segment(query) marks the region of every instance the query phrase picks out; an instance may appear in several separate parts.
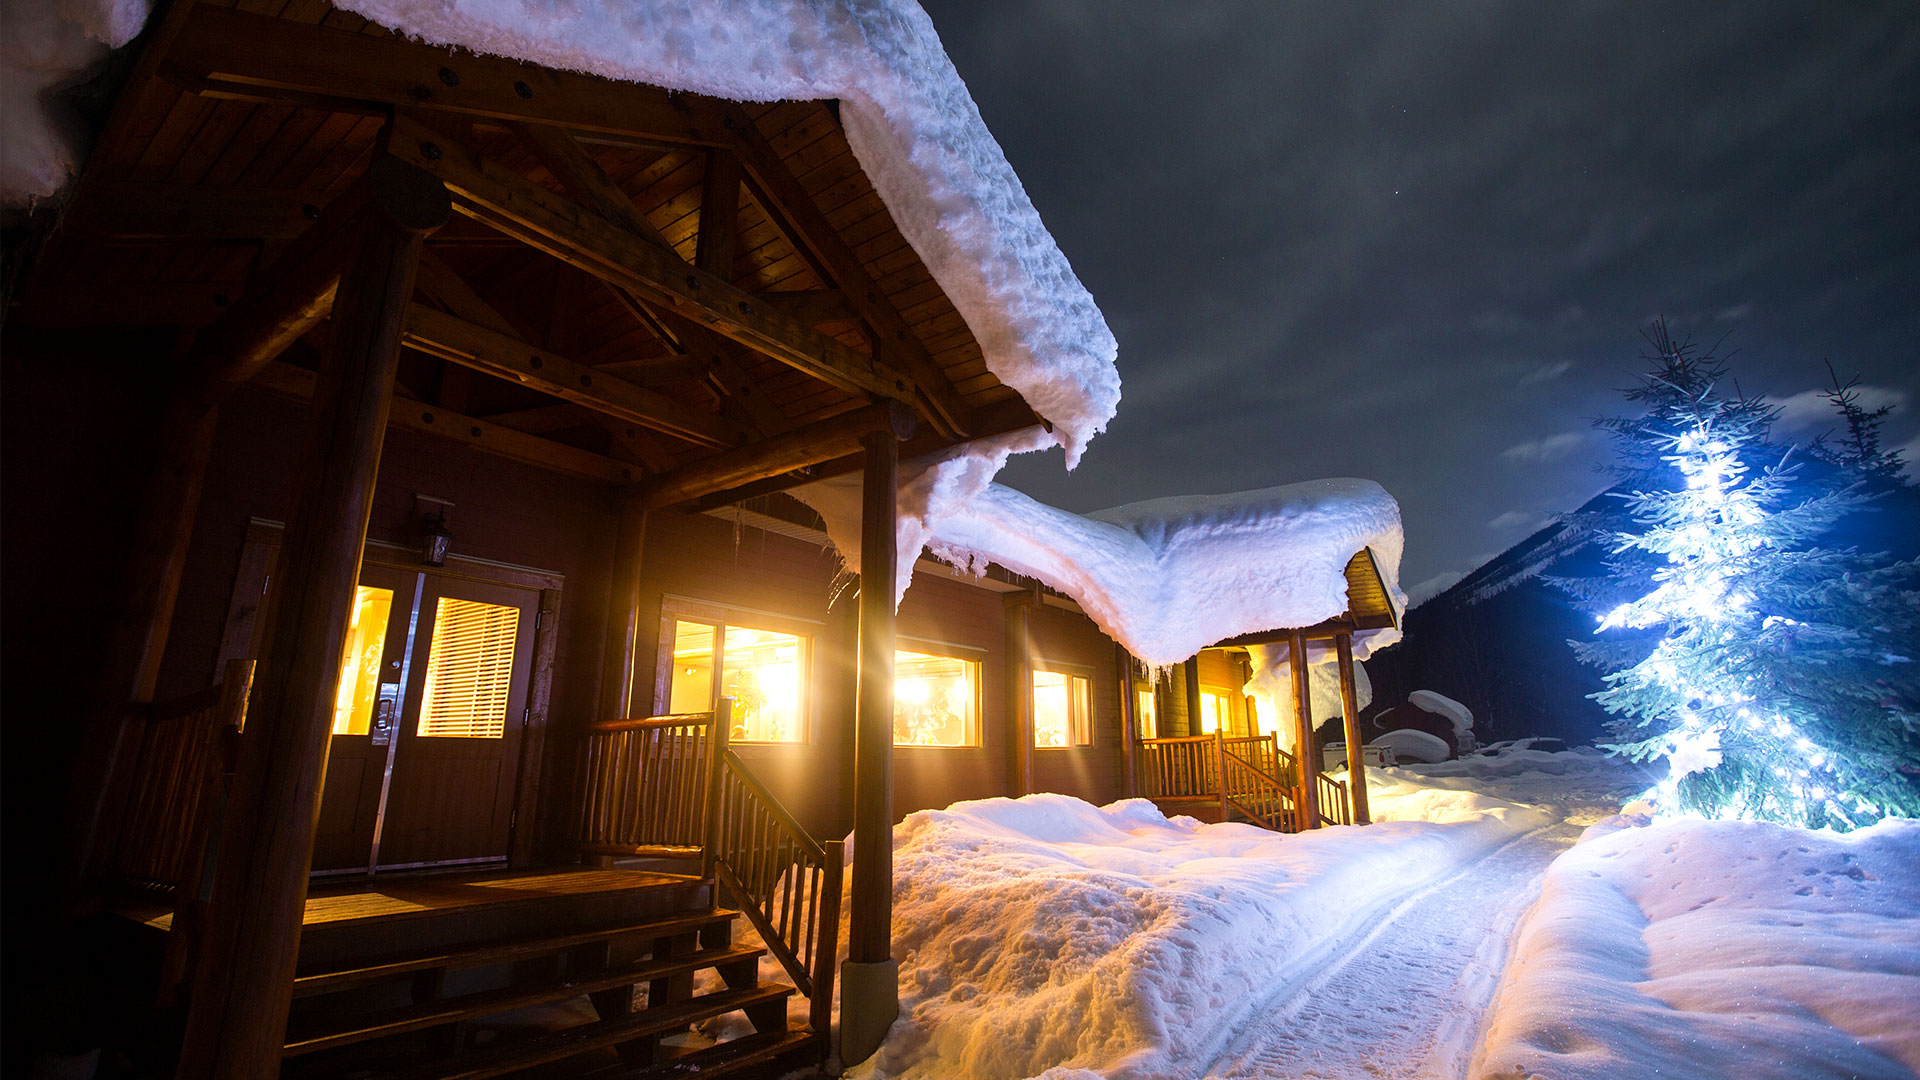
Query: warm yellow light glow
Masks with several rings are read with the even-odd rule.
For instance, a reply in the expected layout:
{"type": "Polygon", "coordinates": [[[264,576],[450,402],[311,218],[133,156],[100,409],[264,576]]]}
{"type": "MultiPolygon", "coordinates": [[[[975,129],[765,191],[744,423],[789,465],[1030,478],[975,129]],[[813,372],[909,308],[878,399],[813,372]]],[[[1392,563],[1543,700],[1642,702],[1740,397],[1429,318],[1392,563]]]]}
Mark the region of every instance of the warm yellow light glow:
{"type": "Polygon", "coordinates": [[[357,585],[342,660],[340,678],[337,688],[332,731],[333,735],[365,735],[369,733],[378,685],[386,632],[394,595],[391,590],[357,585]]]}
{"type": "Polygon", "coordinates": [[[1203,690],[1201,694],[1201,732],[1211,734],[1217,730],[1231,734],[1232,722],[1232,714],[1230,702],[1226,696],[1216,692],[1203,690]]]}
{"type": "Polygon", "coordinates": [[[437,604],[416,734],[422,737],[495,739],[503,737],[510,700],[520,610],[515,607],[441,596],[437,604]]]}
{"type": "Polygon", "coordinates": [[[1157,730],[1157,697],[1152,690],[1135,690],[1136,706],[1136,727],[1139,738],[1150,739],[1159,737],[1157,730]]]}
{"type": "Polygon", "coordinates": [[[894,740],[896,745],[979,746],[979,662],[900,649],[895,654],[894,740]]]}
{"type": "Polygon", "coordinates": [[[1039,748],[1052,748],[1091,745],[1089,717],[1089,680],[1083,676],[1036,670],[1031,681],[1034,745],[1039,748]]]}

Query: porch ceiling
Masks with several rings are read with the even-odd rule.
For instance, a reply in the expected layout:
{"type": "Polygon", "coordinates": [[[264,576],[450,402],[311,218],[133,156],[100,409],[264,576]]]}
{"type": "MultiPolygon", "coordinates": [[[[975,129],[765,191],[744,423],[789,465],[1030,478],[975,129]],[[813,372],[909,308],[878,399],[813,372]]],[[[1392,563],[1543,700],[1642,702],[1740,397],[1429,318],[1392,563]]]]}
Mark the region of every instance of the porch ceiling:
{"type": "MultiPolygon", "coordinates": [[[[831,101],[743,105],[413,43],[318,0],[180,0],[156,26],[61,217],[7,317],[50,327],[149,326],[197,331],[196,344],[223,338],[268,295],[301,280],[299,261],[326,257],[325,234],[352,212],[375,154],[388,151],[443,178],[460,215],[427,242],[396,396],[394,423],[572,475],[650,486],[668,504],[844,467],[862,426],[901,425],[899,403],[912,411],[923,434],[914,449],[932,449],[1041,422],[986,366],[979,343],[901,233],[850,150],[831,101]]],[[[267,388],[297,396],[307,391],[324,342],[325,321],[280,322],[289,333],[246,372],[267,388]]],[[[323,318],[332,290],[325,281],[307,305],[323,318]]]]}

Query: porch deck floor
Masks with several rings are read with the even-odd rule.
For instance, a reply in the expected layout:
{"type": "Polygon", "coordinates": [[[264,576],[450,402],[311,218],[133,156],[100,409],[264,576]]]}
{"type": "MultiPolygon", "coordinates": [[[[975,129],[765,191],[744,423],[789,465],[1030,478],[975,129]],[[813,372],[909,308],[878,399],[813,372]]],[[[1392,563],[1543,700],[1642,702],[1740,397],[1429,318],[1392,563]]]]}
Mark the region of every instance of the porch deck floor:
{"type": "MultiPolygon", "coordinates": [[[[698,879],[687,876],[635,870],[570,866],[514,870],[496,867],[481,871],[400,874],[315,883],[309,890],[303,917],[303,927],[337,926],[361,920],[388,920],[480,909],[529,901],[658,888],[681,888],[698,879]]],[[[173,912],[156,910],[141,921],[162,931],[171,928],[173,912]]]]}

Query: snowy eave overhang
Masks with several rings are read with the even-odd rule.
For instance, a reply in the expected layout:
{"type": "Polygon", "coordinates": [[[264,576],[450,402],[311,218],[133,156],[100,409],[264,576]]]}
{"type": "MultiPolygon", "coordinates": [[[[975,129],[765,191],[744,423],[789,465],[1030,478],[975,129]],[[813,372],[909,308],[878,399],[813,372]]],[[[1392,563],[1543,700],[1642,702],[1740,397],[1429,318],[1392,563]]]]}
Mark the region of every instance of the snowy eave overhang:
{"type": "Polygon", "coordinates": [[[1241,634],[1216,642],[1212,648],[1237,648],[1255,645],[1286,644],[1295,633],[1311,639],[1359,631],[1400,629],[1399,616],[1371,548],[1363,548],[1349,560],[1344,570],[1347,586],[1348,610],[1343,614],[1308,627],[1278,627],[1267,630],[1241,634]]]}

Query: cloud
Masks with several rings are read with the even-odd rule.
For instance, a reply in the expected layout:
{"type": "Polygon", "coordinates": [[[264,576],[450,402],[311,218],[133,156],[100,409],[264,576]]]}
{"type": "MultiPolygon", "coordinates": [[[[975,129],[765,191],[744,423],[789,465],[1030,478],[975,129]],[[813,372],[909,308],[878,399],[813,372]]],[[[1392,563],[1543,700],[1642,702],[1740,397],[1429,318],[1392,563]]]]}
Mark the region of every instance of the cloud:
{"type": "Polygon", "coordinates": [[[1544,364],[1529,372],[1520,379],[1520,385],[1531,385],[1548,382],[1562,377],[1573,368],[1573,361],[1564,359],[1544,364]]]}
{"type": "Polygon", "coordinates": [[[1523,526],[1523,531],[1529,534],[1546,525],[1552,520],[1552,516],[1534,511],[1523,511],[1515,510],[1503,513],[1488,522],[1487,527],[1491,530],[1498,532],[1516,529],[1523,526]]]}
{"type": "MultiPolygon", "coordinates": [[[[1766,397],[1765,402],[1780,409],[1780,415],[1775,425],[1776,431],[1791,433],[1810,433],[1838,426],[1844,423],[1841,415],[1827,399],[1825,389],[1809,389],[1784,398],[1766,397]]],[[[1891,406],[1896,415],[1904,411],[1908,398],[1906,392],[1893,388],[1871,385],[1856,386],[1859,405],[1870,412],[1884,406],[1891,406]]]]}
{"type": "Polygon", "coordinates": [[[1502,451],[1501,457],[1511,462],[1524,463],[1544,463],[1564,457],[1573,452],[1587,441],[1590,433],[1583,431],[1558,434],[1517,444],[1502,451]]]}
{"type": "Polygon", "coordinates": [[[1902,459],[1905,466],[1905,474],[1909,480],[1920,481],[1920,433],[1896,449],[1902,455],[1902,459]]]}
{"type": "Polygon", "coordinates": [[[1438,595],[1460,581],[1466,576],[1465,572],[1449,570],[1426,579],[1408,589],[1409,606],[1416,606],[1438,595]]]}
{"type": "Polygon", "coordinates": [[[1744,319],[1751,315],[1755,307],[1754,301],[1749,301],[1719,310],[1715,316],[1715,321],[1722,322],[1732,322],[1744,319]]]}

